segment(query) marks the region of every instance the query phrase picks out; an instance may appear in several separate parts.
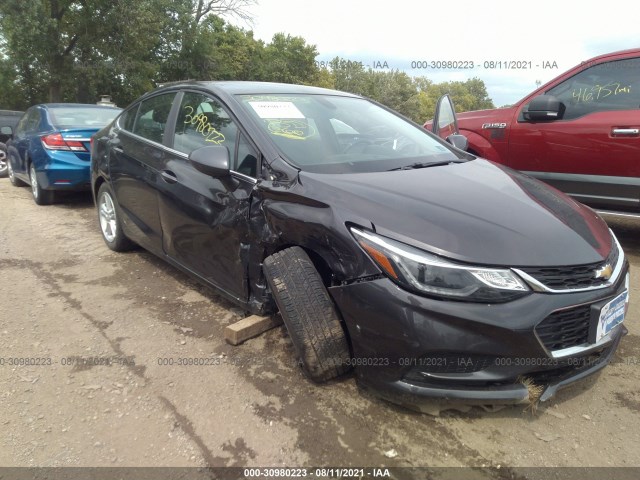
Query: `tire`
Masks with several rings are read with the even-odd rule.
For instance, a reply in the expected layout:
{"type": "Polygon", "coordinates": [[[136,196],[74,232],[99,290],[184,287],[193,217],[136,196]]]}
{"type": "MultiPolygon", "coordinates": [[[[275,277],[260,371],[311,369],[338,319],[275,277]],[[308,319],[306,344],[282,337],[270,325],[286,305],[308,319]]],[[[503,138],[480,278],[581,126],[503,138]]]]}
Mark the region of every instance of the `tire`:
{"type": "Polygon", "coordinates": [[[316,382],[324,382],[339,376],[350,370],[350,354],[346,336],[336,309],[318,273],[310,259],[301,247],[291,247],[265,258],[263,269],[268,283],[302,366],[307,376],[316,382]]]}
{"type": "Polygon", "coordinates": [[[8,174],[8,155],[6,146],[4,143],[0,143],[0,178],[5,178],[8,174]]]}
{"type": "Polygon", "coordinates": [[[107,183],[103,183],[100,187],[98,192],[96,206],[97,204],[98,222],[103,239],[108,247],[112,250],[118,252],[122,252],[134,248],[135,244],[124,234],[120,220],[121,215],[113,194],[107,183]]]}
{"type": "Polygon", "coordinates": [[[16,177],[10,162],[8,158],[7,161],[7,170],[10,182],[13,186],[17,187],[21,187],[26,186],[26,183],[16,177]]]}
{"type": "Polygon", "coordinates": [[[48,205],[53,203],[55,196],[55,192],[51,190],[47,190],[43,189],[38,182],[35,168],[32,162],[29,167],[29,175],[31,186],[32,195],[34,200],[36,204],[41,205],[48,205]]]}

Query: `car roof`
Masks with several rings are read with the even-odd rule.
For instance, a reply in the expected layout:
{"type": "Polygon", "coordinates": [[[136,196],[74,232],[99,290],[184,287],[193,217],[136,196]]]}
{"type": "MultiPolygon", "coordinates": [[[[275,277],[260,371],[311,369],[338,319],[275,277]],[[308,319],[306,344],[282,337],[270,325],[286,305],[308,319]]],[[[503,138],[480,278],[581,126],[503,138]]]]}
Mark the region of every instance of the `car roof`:
{"type": "Polygon", "coordinates": [[[0,116],[20,116],[24,114],[24,111],[3,110],[0,110],[0,116]]]}
{"type": "Polygon", "coordinates": [[[121,110],[122,108],[109,106],[92,104],[74,103],[43,103],[38,106],[49,108],[88,108],[90,107],[95,108],[104,108],[121,110]]]}
{"type": "Polygon", "coordinates": [[[599,60],[604,59],[611,57],[622,57],[622,58],[640,55],[640,48],[632,48],[634,49],[629,49],[611,52],[599,55],[591,58],[583,63],[599,61],[599,60]]]}
{"type": "Polygon", "coordinates": [[[165,89],[167,90],[194,87],[208,90],[215,93],[225,93],[229,95],[246,94],[254,95],[265,94],[306,94],[343,96],[348,97],[358,97],[357,95],[335,90],[318,87],[294,84],[252,81],[185,81],[183,82],[172,82],[150,92],[146,95],[165,89]]]}

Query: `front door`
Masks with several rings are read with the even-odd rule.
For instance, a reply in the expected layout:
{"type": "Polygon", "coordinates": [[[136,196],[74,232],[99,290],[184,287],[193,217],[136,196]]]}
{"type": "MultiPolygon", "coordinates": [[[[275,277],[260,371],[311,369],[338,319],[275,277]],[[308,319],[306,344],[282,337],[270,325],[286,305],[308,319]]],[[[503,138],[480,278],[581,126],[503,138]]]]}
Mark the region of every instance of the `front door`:
{"type": "Polygon", "coordinates": [[[161,173],[163,181],[160,187],[160,213],[163,235],[163,248],[166,254],[183,266],[237,299],[248,300],[248,289],[246,265],[249,251],[248,232],[249,210],[252,192],[254,188],[258,154],[255,148],[240,131],[233,119],[217,100],[198,92],[185,92],[178,112],[172,146],[175,153],[168,156],[161,173]],[[231,174],[215,179],[195,169],[187,157],[194,149],[211,145],[223,145],[229,150],[231,170],[244,172],[231,174]]]}
{"type": "Polygon", "coordinates": [[[544,94],[556,96],[566,108],[561,119],[546,121],[527,121],[522,114],[528,107],[528,101],[523,104],[511,129],[509,147],[509,166],[524,171],[553,185],[581,201],[597,208],[603,206],[636,211],[640,209],[640,58],[631,58],[587,66],[575,75],[551,87],[544,94]]]}

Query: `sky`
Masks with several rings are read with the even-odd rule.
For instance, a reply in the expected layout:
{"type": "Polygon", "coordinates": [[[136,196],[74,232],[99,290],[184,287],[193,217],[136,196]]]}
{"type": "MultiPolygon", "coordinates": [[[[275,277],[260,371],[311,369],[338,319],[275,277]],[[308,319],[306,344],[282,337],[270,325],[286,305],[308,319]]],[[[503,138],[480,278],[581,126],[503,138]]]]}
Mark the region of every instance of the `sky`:
{"type": "Polygon", "coordinates": [[[281,32],[301,37],[318,49],[317,61],[328,61],[337,56],[375,68],[399,69],[411,75],[425,76],[436,82],[467,79],[477,77],[484,81],[490,96],[496,106],[512,104],[537,88],[536,80],[543,84],[579,63],[600,54],[640,46],[640,1],[620,2],[608,0],[563,1],[559,0],[483,1],[458,0],[452,1],[404,0],[384,1],[368,0],[256,0],[257,4],[248,9],[253,16],[253,24],[245,27],[253,30],[256,38],[269,42],[275,33],[281,32]],[[454,62],[472,68],[451,70],[441,68],[437,62],[454,62]]]}

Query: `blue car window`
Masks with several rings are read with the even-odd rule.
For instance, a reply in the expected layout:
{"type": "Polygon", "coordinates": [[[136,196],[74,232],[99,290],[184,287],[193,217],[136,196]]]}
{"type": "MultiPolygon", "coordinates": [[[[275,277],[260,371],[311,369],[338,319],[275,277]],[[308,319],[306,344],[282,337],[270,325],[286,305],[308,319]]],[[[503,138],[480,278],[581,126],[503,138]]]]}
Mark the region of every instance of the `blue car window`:
{"type": "Polygon", "coordinates": [[[28,111],[27,116],[25,127],[25,132],[34,132],[38,131],[40,126],[41,120],[41,115],[40,110],[36,107],[35,107],[28,111]]]}
{"type": "Polygon", "coordinates": [[[22,116],[17,125],[15,130],[15,134],[13,134],[17,137],[22,136],[26,131],[26,127],[28,119],[28,112],[22,116]]]}

